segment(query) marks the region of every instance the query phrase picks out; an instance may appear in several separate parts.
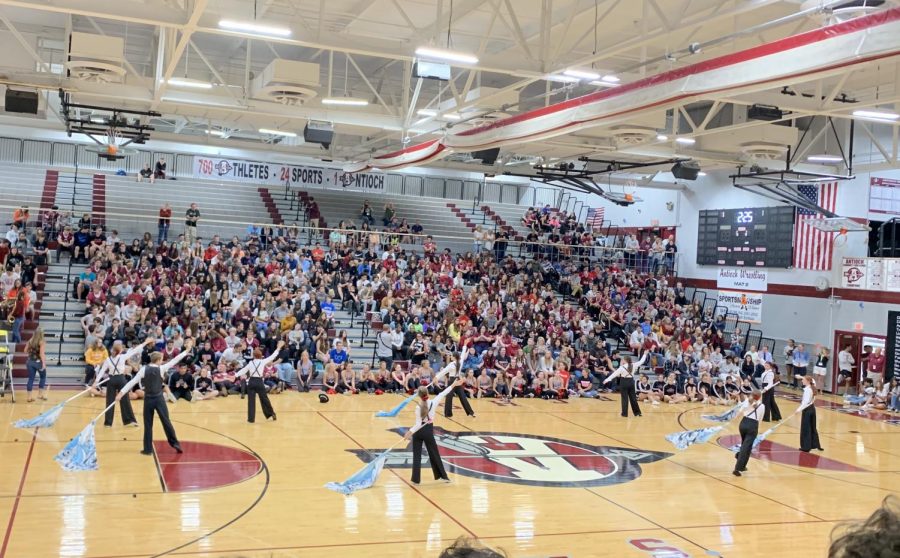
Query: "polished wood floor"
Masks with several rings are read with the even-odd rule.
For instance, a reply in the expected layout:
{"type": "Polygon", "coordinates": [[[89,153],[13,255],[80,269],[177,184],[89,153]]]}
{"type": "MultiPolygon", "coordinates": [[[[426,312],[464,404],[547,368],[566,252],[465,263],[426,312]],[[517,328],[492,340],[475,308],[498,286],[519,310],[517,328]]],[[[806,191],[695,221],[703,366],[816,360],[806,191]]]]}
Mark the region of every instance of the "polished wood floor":
{"type": "MultiPolygon", "coordinates": [[[[279,421],[246,423],[246,403],[238,397],[170,406],[175,427],[188,452],[181,459],[168,452],[157,424],[157,456],[139,456],[141,429],[123,427],[97,428],[99,472],[65,473],[53,462],[53,455],[103,407],[100,399],[82,398],[67,406],[55,428],[27,431],[11,427],[12,420],[36,415],[69,394],[53,391],[50,403],[0,402],[0,534],[3,538],[0,558],[75,557],[107,558],[156,556],[277,558],[315,556],[430,557],[461,535],[473,536],[516,557],[599,556],[652,556],[668,547],[681,550],[664,556],[712,556],[825,557],[830,532],[838,522],[866,517],[888,493],[900,491],[900,427],[891,415],[858,416],[827,408],[817,410],[825,460],[797,455],[799,416],[772,435],[765,455],[754,457],[744,478],[732,477],[733,454],[715,440],[678,453],[663,437],[667,433],[709,425],[699,417],[710,409],[696,405],[644,406],[644,417],[622,419],[616,401],[574,400],[564,403],[525,399],[513,407],[475,400],[476,420],[457,411],[452,421],[440,417],[437,424],[469,443],[447,452],[453,484],[434,483],[426,467],[421,486],[411,485],[406,468],[385,468],[376,486],[347,498],[322,487],[326,482],[342,480],[360,468],[367,453],[348,451],[389,447],[400,438],[394,429],[411,423],[410,407],[395,419],[375,419],[372,412],[398,404],[400,396],[337,396],[321,405],[314,394],[288,393],[272,397],[279,421]],[[603,447],[617,448],[614,460],[597,458],[603,447]],[[565,478],[572,486],[544,486],[565,478]]],[[[785,417],[797,404],[781,397],[785,417]]]]}

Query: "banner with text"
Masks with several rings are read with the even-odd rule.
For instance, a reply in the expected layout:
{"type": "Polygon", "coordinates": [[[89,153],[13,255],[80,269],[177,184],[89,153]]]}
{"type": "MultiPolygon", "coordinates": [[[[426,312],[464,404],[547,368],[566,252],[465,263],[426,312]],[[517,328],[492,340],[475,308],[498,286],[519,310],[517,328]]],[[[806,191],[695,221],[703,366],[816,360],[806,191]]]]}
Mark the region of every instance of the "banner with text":
{"type": "Polygon", "coordinates": [[[193,156],[193,177],[197,179],[218,180],[275,186],[289,186],[361,191],[382,192],[385,188],[385,175],[380,173],[346,173],[339,169],[307,166],[297,166],[202,156],[193,156]]]}
{"type": "Polygon", "coordinates": [[[842,279],[842,288],[855,289],[867,289],[867,258],[857,258],[845,257],[842,261],[842,267],[841,271],[842,279]]]}
{"type": "Polygon", "coordinates": [[[764,292],[767,291],[767,271],[760,269],[728,268],[720,268],[717,277],[717,288],[728,290],[747,290],[764,292]]]}
{"type": "Polygon", "coordinates": [[[762,316],[762,311],[763,295],[758,293],[720,290],[718,293],[718,303],[719,307],[727,309],[728,312],[737,315],[739,320],[753,323],[757,323],[761,322],[762,316]]]}
{"type": "Polygon", "coordinates": [[[900,259],[844,257],[842,261],[841,272],[841,287],[848,289],[900,292],[900,259]]]}

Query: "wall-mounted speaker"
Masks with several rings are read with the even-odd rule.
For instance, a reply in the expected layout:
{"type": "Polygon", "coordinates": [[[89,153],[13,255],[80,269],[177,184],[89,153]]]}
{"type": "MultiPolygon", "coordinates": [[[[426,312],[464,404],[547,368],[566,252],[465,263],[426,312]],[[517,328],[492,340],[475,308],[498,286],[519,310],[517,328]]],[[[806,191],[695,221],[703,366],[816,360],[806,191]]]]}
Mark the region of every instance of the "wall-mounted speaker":
{"type": "Polygon", "coordinates": [[[35,91],[28,91],[16,90],[7,88],[5,98],[5,111],[14,113],[37,114],[39,103],[38,93],[35,91]]]}

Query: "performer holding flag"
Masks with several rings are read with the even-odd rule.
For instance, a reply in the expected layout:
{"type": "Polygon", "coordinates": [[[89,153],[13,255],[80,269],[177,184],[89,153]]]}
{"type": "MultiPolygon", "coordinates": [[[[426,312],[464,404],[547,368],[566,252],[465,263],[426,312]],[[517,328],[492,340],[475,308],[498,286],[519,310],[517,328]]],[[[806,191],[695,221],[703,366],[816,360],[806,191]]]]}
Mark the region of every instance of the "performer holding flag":
{"type": "Polygon", "coordinates": [[[153,352],[150,356],[150,363],[142,368],[135,375],[119,392],[115,397],[117,401],[127,399],[131,389],[143,379],[145,396],[144,401],[143,414],[144,430],[142,455],[152,455],[153,422],[154,412],[158,415],[170,446],[179,454],[183,452],[169,418],[167,406],[163,392],[166,384],[163,379],[166,373],[190,353],[193,345],[193,339],[187,339],[184,345],[185,350],[165,364],[161,364],[163,356],[161,352],[153,352]]]}
{"type": "MultiPolygon", "coordinates": [[[[427,387],[419,386],[417,393],[419,400],[415,410],[415,425],[406,432],[404,439],[413,441],[413,464],[411,482],[415,484],[420,484],[422,445],[426,448],[435,480],[450,481],[443,464],[433,432],[433,424],[440,401],[462,386],[465,381],[464,377],[457,377],[456,380],[430,401],[427,387]]],[[[451,372],[449,366],[436,375],[435,381],[451,372]]]]}
{"type": "Polygon", "coordinates": [[[112,353],[102,364],[94,380],[93,388],[96,389],[106,375],[111,376],[106,386],[106,404],[108,408],[105,413],[104,420],[104,427],[112,427],[114,419],[115,410],[113,405],[114,401],[119,401],[123,424],[130,426],[138,427],[139,425],[135,417],[128,397],[117,398],[117,395],[126,384],[124,375],[127,362],[134,356],[140,354],[147,345],[155,342],[154,338],[148,338],[142,343],[125,352],[122,342],[117,340],[112,348],[112,353]]]}
{"type": "Polygon", "coordinates": [[[800,442],[800,451],[809,452],[813,449],[824,451],[820,444],[816,423],[815,394],[815,382],[812,376],[802,376],[803,394],[800,407],[801,417],[800,442]]]}
{"type": "Polygon", "coordinates": [[[775,400],[775,392],[774,388],[775,380],[775,371],[771,362],[764,362],[764,371],[761,377],[761,381],[763,385],[762,403],[765,408],[765,414],[762,420],[765,422],[770,422],[770,418],[776,422],[782,420],[782,416],[775,400]]]}
{"type": "Polygon", "coordinates": [[[264,370],[268,364],[276,359],[285,343],[282,339],[269,357],[264,358],[261,349],[255,349],[253,354],[254,358],[235,374],[235,380],[246,374],[250,375],[247,383],[248,403],[248,423],[254,423],[256,412],[256,397],[259,396],[261,408],[266,419],[272,418],[273,422],[278,419],[269,399],[263,379],[264,370]]]}
{"type": "MultiPolygon", "coordinates": [[[[628,418],[628,407],[629,401],[634,416],[638,417],[642,416],[640,408],[637,399],[635,389],[634,377],[647,358],[649,351],[645,351],[643,355],[637,363],[632,363],[631,356],[625,356],[621,365],[608,377],[604,380],[603,384],[607,384],[617,377],[621,378],[619,385],[619,389],[621,400],[621,416],[628,418]]],[[[614,368],[612,362],[607,356],[607,363],[610,369],[614,368]]]]}
{"type": "Polygon", "coordinates": [[[736,463],[732,474],[739,477],[748,469],[746,469],[754,443],[758,434],[759,427],[759,423],[766,411],[766,406],[761,400],[761,395],[758,391],[754,391],[749,398],[751,402],[749,408],[744,411],[742,419],[739,426],[739,430],[741,437],[741,443],[740,448],[736,456],[736,463]]]}
{"type": "Polygon", "coordinates": [[[442,375],[445,371],[449,374],[450,382],[450,387],[454,388],[446,399],[444,411],[444,417],[451,418],[453,414],[453,395],[458,396],[465,413],[473,418],[476,416],[468,400],[465,390],[461,387],[463,383],[456,382],[457,378],[465,379],[461,371],[463,357],[467,352],[467,346],[463,345],[460,355],[452,356],[449,362],[434,379],[432,383],[436,383],[437,377],[442,375]]]}

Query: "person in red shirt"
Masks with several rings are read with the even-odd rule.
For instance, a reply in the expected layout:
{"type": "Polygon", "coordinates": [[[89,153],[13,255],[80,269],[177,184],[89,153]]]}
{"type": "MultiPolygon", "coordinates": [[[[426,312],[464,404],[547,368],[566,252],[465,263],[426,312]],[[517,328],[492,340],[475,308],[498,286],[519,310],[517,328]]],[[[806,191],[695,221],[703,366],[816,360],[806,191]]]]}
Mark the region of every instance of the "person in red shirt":
{"type": "Polygon", "coordinates": [[[314,262],[321,262],[324,258],[325,254],[319,243],[317,243],[312,251],[312,258],[314,262]]]}
{"type": "Polygon", "coordinates": [[[171,207],[169,203],[165,203],[159,210],[158,231],[158,237],[157,244],[161,244],[163,242],[168,240],[168,233],[172,211],[171,207]]]}
{"type": "Polygon", "coordinates": [[[882,348],[877,346],[869,357],[866,365],[867,379],[870,379],[876,383],[882,379],[886,360],[886,356],[882,352],[882,348]]]}

